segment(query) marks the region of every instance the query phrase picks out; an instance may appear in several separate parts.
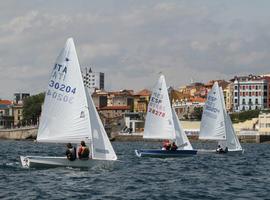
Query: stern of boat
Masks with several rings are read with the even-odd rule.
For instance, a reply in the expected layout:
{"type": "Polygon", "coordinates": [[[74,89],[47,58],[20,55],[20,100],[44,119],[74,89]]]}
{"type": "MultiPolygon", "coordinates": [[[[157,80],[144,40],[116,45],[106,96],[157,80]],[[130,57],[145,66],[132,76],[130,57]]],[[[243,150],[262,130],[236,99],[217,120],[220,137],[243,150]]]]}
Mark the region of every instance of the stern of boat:
{"type": "Polygon", "coordinates": [[[21,164],[23,168],[29,168],[30,166],[30,162],[28,157],[24,156],[20,156],[20,158],[21,164]]]}
{"type": "Polygon", "coordinates": [[[137,157],[141,157],[141,151],[139,150],[135,150],[135,153],[137,157]]]}

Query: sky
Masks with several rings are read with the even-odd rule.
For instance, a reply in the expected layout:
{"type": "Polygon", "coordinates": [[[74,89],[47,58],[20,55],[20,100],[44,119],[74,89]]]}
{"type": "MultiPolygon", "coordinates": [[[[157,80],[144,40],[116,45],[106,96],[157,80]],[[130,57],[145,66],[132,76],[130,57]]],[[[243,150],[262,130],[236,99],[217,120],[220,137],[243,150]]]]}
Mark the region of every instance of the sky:
{"type": "Polygon", "coordinates": [[[45,91],[48,83],[50,73],[57,57],[69,37],[73,37],[82,71],[87,67],[91,67],[93,72],[105,72],[105,89],[109,91],[124,89],[131,89],[138,91],[145,88],[151,89],[157,80],[160,72],[164,74],[168,85],[178,88],[191,82],[207,82],[213,79],[222,79],[229,80],[236,75],[261,74],[270,74],[270,1],[266,0],[255,1],[251,0],[130,0],[56,0],[10,0],[6,1],[2,0],[0,4],[0,99],[13,99],[13,93],[20,92],[27,92],[35,94],[45,91]]]}

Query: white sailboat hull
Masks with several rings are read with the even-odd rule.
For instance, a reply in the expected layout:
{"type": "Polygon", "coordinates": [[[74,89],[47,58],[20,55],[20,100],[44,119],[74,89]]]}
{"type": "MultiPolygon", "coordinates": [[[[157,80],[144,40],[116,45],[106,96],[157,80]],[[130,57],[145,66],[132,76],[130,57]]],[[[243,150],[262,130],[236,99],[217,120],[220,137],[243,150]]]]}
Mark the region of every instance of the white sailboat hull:
{"type": "Polygon", "coordinates": [[[224,153],[220,153],[215,150],[199,149],[197,151],[198,156],[199,155],[203,155],[214,154],[218,154],[225,155],[223,154],[228,155],[239,155],[244,153],[244,150],[241,149],[237,150],[228,150],[228,152],[224,153]]]}
{"type": "Polygon", "coordinates": [[[107,166],[113,163],[113,160],[98,160],[94,159],[84,160],[77,159],[73,161],[68,160],[66,157],[51,157],[33,156],[20,156],[22,167],[27,168],[40,168],[59,167],[66,167],[85,168],[90,168],[97,165],[101,165],[103,164],[107,166]]]}

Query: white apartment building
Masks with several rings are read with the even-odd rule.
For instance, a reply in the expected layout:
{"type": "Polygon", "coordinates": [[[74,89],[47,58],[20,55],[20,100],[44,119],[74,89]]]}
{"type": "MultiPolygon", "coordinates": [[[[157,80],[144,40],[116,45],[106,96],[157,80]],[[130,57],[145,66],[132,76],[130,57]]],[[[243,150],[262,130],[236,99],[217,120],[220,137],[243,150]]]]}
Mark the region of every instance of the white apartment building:
{"type": "Polygon", "coordinates": [[[263,78],[259,76],[250,75],[248,76],[235,77],[233,81],[233,110],[234,112],[238,112],[248,110],[262,109],[267,108],[268,100],[268,81],[263,78]]]}
{"type": "Polygon", "coordinates": [[[104,90],[104,73],[100,72],[93,72],[91,68],[90,67],[89,71],[87,67],[84,75],[83,76],[84,84],[87,88],[91,89],[90,90],[92,94],[96,89],[100,90],[104,90]]]}

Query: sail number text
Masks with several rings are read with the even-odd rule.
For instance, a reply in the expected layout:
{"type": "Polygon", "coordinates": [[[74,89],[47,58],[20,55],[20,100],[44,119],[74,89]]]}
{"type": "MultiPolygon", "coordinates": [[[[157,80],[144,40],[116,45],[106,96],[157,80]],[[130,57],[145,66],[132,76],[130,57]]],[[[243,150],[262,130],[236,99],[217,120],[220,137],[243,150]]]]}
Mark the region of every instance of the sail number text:
{"type": "Polygon", "coordinates": [[[165,113],[154,109],[149,107],[148,112],[152,113],[153,114],[158,116],[165,117],[165,113]]]}
{"type": "Polygon", "coordinates": [[[51,87],[58,90],[63,91],[61,92],[71,93],[75,94],[76,90],[76,88],[72,88],[69,86],[64,85],[66,84],[61,84],[57,82],[53,81],[55,80],[50,80],[49,85],[51,87]]]}
{"type": "Polygon", "coordinates": [[[46,94],[47,96],[58,101],[66,102],[72,104],[74,99],[74,97],[75,96],[71,95],[76,93],[76,88],[73,88],[70,86],[53,81],[55,80],[50,80],[49,85],[50,89],[49,87],[48,90],[46,94]]]}

